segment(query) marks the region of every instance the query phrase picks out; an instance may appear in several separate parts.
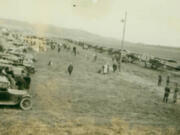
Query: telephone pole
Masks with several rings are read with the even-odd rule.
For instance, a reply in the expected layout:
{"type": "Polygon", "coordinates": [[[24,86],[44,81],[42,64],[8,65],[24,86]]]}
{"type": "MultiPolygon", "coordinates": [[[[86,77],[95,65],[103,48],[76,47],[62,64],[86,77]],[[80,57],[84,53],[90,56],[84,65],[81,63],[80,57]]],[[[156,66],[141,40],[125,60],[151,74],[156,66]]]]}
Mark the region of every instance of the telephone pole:
{"type": "Polygon", "coordinates": [[[123,52],[124,46],[125,36],[126,30],[127,16],[127,12],[125,12],[124,20],[123,18],[121,21],[123,24],[122,38],[121,43],[121,48],[120,59],[119,66],[119,70],[121,73],[122,66],[122,62],[123,52]]]}

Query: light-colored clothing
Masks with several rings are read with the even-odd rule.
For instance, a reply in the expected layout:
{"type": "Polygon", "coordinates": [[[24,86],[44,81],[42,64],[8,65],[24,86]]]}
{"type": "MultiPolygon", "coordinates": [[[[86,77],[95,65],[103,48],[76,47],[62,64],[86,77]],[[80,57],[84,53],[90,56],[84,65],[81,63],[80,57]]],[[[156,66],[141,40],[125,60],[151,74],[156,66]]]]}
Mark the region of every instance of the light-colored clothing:
{"type": "Polygon", "coordinates": [[[173,102],[176,103],[177,101],[177,96],[179,89],[177,88],[176,87],[174,93],[173,98],[173,102]]]}
{"type": "Polygon", "coordinates": [[[109,65],[107,63],[105,66],[104,64],[103,73],[106,74],[109,72],[109,65]]]}

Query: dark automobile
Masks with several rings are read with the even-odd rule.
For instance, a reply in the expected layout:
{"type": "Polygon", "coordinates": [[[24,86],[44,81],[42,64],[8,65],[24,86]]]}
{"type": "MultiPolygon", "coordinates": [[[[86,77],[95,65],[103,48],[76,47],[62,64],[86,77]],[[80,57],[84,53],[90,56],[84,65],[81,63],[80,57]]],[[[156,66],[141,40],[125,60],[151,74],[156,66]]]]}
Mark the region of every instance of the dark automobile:
{"type": "Polygon", "coordinates": [[[0,105],[19,105],[22,110],[30,110],[32,107],[31,95],[29,94],[29,90],[24,89],[24,90],[15,89],[11,89],[10,87],[10,83],[6,76],[0,76],[0,105]]]}

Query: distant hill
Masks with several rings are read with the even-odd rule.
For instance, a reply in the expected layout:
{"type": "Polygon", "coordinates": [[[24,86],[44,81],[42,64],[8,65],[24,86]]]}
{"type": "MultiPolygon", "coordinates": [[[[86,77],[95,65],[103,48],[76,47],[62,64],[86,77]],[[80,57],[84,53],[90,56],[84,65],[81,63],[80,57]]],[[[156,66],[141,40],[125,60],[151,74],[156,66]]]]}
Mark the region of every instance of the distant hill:
{"type": "MultiPolygon", "coordinates": [[[[0,27],[7,27],[15,30],[21,32],[25,32],[29,33],[38,34],[41,36],[48,36],[64,38],[68,38],[74,40],[82,41],[95,45],[97,45],[112,48],[119,48],[121,47],[121,43],[120,40],[115,39],[106,37],[104,37],[94,34],[84,31],[77,29],[72,29],[59,27],[51,25],[44,25],[31,24],[26,22],[13,20],[7,19],[0,19],[0,27]]],[[[180,48],[176,48],[168,47],[157,45],[149,45],[141,43],[139,43],[125,42],[125,49],[127,49],[127,50],[139,53],[146,53],[146,54],[155,56],[159,57],[175,59],[179,61],[180,61],[180,58],[178,57],[180,53],[180,48]],[[171,50],[171,53],[172,51],[171,56],[167,55],[171,50]]]]}

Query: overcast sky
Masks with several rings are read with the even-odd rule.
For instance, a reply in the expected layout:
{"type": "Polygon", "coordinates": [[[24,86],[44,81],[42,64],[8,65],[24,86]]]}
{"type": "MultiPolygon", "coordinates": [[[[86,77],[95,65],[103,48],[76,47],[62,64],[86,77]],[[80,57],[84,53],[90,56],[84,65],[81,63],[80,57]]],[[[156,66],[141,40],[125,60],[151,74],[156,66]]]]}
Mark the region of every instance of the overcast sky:
{"type": "Polygon", "coordinates": [[[0,18],[6,18],[27,21],[33,23],[53,24],[57,26],[64,27],[80,29],[95,33],[101,35],[121,39],[122,33],[122,25],[121,20],[123,17],[126,10],[128,12],[127,25],[126,40],[136,42],[140,42],[158,45],[176,46],[180,47],[180,0],[0,0],[0,18]]]}

